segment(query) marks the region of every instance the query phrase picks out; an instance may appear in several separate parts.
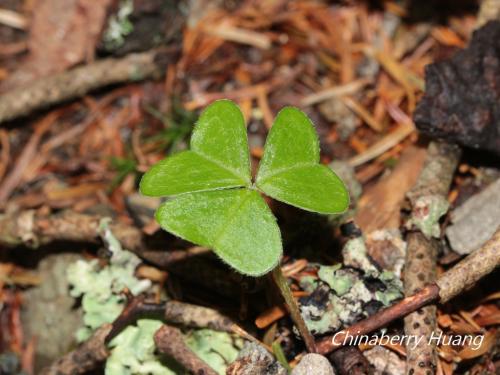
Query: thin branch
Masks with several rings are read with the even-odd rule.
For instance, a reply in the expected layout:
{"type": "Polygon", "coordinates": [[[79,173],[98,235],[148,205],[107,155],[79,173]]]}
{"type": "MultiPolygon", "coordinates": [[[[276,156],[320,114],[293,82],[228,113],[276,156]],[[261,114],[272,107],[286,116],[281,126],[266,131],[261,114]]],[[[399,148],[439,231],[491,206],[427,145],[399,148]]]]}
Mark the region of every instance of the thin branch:
{"type": "Polygon", "coordinates": [[[473,252],[449,270],[439,277],[436,283],[439,287],[439,291],[440,303],[445,303],[458,295],[462,292],[471,288],[483,277],[491,272],[500,265],[500,228],[480,249],[473,252]]]}
{"type": "Polygon", "coordinates": [[[40,374],[43,375],[73,375],[85,373],[94,369],[103,362],[107,358],[109,354],[106,348],[105,340],[112,328],[112,324],[105,324],[96,330],[92,336],[78,347],[50,365],[50,366],[42,370],[40,374]]]}
{"type": "Polygon", "coordinates": [[[194,328],[209,328],[214,330],[227,332],[231,333],[235,331],[235,322],[228,317],[213,309],[209,308],[176,301],[167,301],[164,311],[164,320],[172,324],[176,324],[194,328]]]}
{"type": "Polygon", "coordinates": [[[11,90],[0,96],[0,123],[25,116],[37,110],[43,109],[59,103],[81,97],[89,92],[109,85],[131,81],[138,81],[161,76],[167,63],[175,58],[176,50],[158,50],[128,55],[122,58],[112,58],[100,60],[93,63],[72,69],[68,71],[40,79],[32,83],[27,87],[21,87],[11,90]]]}
{"type": "Polygon", "coordinates": [[[173,358],[191,373],[194,374],[213,375],[217,375],[217,372],[213,370],[210,366],[203,361],[185,344],[184,339],[180,330],[171,326],[163,325],[155,334],[154,339],[157,349],[161,352],[173,358]]]}
{"type": "MultiPolygon", "coordinates": [[[[0,245],[7,247],[13,247],[22,245],[33,248],[56,241],[66,241],[100,243],[99,224],[103,217],[98,215],[90,215],[67,210],[51,215],[40,215],[34,210],[24,210],[0,215],[0,245]]],[[[141,230],[131,225],[113,221],[110,225],[110,229],[124,247],[149,262],[163,268],[167,267],[171,264],[208,252],[208,248],[195,247],[184,250],[162,251],[155,251],[146,245],[141,230]]]]}

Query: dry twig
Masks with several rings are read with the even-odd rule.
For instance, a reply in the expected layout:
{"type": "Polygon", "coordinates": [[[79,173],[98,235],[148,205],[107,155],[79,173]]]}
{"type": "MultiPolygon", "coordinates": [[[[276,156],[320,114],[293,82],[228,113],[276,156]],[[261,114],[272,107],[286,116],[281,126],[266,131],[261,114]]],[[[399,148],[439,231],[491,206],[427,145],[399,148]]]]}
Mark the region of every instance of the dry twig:
{"type": "Polygon", "coordinates": [[[102,60],[58,74],[37,80],[28,87],[20,87],[9,91],[0,97],[0,123],[20,117],[61,102],[70,100],[80,97],[93,90],[114,84],[131,81],[137,81],[161,76],[167,63],[174,58],[176,51],[155,50],[149,52],[133,54],[118,59],[112,58],[102,60]]]}
{"type": "Polygon", "coordinates": [[[195,328],[208,328],[219,331],[234,332],[235,323],[228,317],[213,309],[209,308],[185,303],[176,301],[168,301],[165,306],[164,317],[167,322],[195,328]]]}
{"type": "Polygon", "coordinates": [[[112,328],[112,324],[105,324],[95,331],[91,337],[77,348],[64,356],[42,371],[40,375],[71,375],[82,374],[92,370],[107,358],[109,354],[105,345],[105,340],[112,328]]]}
{"type": "MultiPolygon", "coordinates": [[[[23,245],[35,249],[42,245],[57,241],[66,241],[100,243],[99,224],[103,218],[102,216],[79,213],[71,210],[67,210],[48,216],[39,214],[34,210],[23,210],[0,215],[0,245],[11,247],[23,245]]],[[[171,264],[184,260],[190,257],[200,255],[208,252],[208,248],[194,247],[186,250],[158,251],[148,248],[143,239],[143,233],[134,226],[114,221],[110,225],[111,230],[125,248],[135,253],[144,259],[162,268],[167,267],[171,264]]]]}
{"type": "Polygon", "coordinates": [[[217,373],[203,361],[186,345],[179,329],[164,324],[156,333],[154,337],[155,344],[159,351],[173,358],[193,374],[202,375],[217,375],[217,373]]]}

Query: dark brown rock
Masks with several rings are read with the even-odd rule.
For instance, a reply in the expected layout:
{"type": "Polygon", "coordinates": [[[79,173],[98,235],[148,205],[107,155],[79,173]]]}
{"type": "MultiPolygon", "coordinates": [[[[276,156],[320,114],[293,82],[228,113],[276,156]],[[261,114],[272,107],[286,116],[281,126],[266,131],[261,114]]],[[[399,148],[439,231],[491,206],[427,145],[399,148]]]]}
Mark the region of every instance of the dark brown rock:
{"type": "Polygon", "coordinates": [[[440,138],[472,148],[491,151],[500,156],[500,21],[491,21],[474,33],[469,47],[456,53],[453,57],[444,61],[432,64],[427,67],[425,76],[426,84],[426,93],[415,110],[414,119],[418,129],[432,137],[440,138]]]}

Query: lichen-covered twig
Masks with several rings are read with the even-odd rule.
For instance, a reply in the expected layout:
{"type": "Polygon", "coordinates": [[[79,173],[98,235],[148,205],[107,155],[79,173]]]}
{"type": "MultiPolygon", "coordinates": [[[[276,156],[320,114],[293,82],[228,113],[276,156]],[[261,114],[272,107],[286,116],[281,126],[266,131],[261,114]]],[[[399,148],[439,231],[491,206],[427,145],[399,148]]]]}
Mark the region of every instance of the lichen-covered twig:
{"type": "Polygon", "coordinates": [[[429,145],[425,165],[415,185],[407,195],[412,207],[411,217],[408,223],[408,227],[419,230],[427,237],[439,237],[440,233],[439,220],[447,211],[449,207],[447,197],[450,185],[461,154],[461,150],[458,146],[439,141],[432,141],[429,145]]]}
{"type": "MultiPolygon", "coordinates": [[[[35,249],[42,245],[57,241],[66,241],[100,243],[100,237],[99,224],[103,217],[98,215],[85,214],[67,210],[51,215],[40,215],[34,210],[26,210],[0,215],[0,246],[13,247],[23,245],[35,249]]],[[[110,225],[110,229],[123,246],[125,248],[135,253],[142,258],[160,267],[164,268],[171,264],[202,253],[206,253],[209,249],[196,247],[188,250],[176,250],[169,252],[161,252],[148,248],[144,242],[142,232],[134,226],[114,221],[110,225]]]]}
{"type": "MultiPolygon", "coordinates": [[[[435,282],[438,245],[434,237],[440,236],[439,218],[448,211],[449,204],[447,198],[454,172],[458,164],[461,152],[459,147],[442,142],[431,142],[428,147],[427,157],[420,175],[415,185],[407,195],[412,205],[411,223],[415,226],[407,236],[407,248],[404,277],[405,296],[410,296],[427,285],[435,282]]],[[[434,373],[437,365],[437,358],[436,345],[428,340],[436,329],[436,306],[425,306],[404,318],[405,334],[416,337],[424,337],[414,349],[406,351],[407,373],[418,375],[423,374],[434,373]]]]}
{"type": "MultiPolygon", "coordinates": [[[[100,241],[100,235],[99,224],[102,218],[101,216],[83,214],[68,210],[54,215],[40,215],[34,210],[26,210],[24,211],[16,212],[0,215],[0,244],[10,247],[22,245],[33,248],[37,248],[41,245],[56,241],[95,242],[100,241]]],[[[120,223],[114,222],[110,224],[110,229],[124,247],[130,251],[139,252],[144,248],[141,231],[133,226],[127,225],[120,223]]]]}
{"type": "Polygon", "coordinates": [[[92,336],[78,347],[41,371],[40,375],[71,375],[82,374],[92,370],[107,358],[109,354],[106,348],[105,340],[112,328],[112,324],[105,324],[95,331],[92,336]]]}
{"type": "Polygon", "coordinates": [[[355,336],[367,334],[385,326],[394,320],[405,316],[426,305],[437,302],[445,303],[462,292],[472,287],[482,278],[494,270],[500,263],[500,229],[495,234],[485,245],[478,249],[442,275],[435,283],[428,285],[413,295],[405,298],[399,302],[349,327],[336,335],[327,336],[316,342],[317,349],[320,354],[326,354],[343,346],[344,339],[350,335],[355,336]]]}
{"type": "Polygon", "coordinates": [[[179,329],[171,326],[163,325],[155,334],[154,339],[157,349],[162,353],[166,354],[174,359],[192,374],[201,375],[217,375],[217,372],[213,370],[210,366],[203,361],[185,344],[184,339],[179,329]]]}
{"type": "Polygon", "coordinates": [[[172,49],[169,50],[157,50],[129,55],[122,58],[111,58],[102,60],[51,76],[40,79],[32,83],[27,87],[20,87],[12,90],[0,96],[0,123],[27,115],[37,110],[45,108],[61,102],[71,100],[82,96],[93,90],[114,84],[125,82],[142,80],[161,76],[167,63],[171,60],[176,52],[172,49]]]}

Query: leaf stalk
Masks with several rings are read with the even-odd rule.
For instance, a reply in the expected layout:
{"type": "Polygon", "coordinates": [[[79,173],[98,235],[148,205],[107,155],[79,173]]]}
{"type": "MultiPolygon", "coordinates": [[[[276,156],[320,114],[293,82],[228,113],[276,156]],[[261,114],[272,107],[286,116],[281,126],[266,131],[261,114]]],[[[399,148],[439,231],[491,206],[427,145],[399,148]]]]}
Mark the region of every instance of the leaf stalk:
{"type": "Polygon", "coordinates": [[[316,346],[314,338],[308,328],[302,316],[298,305],[289,286],[286,278],[283,274],[280,265],[277,265],[272,272],[272,277],[280,292],[284,299],[292,319],[298,330],[304,342],[308,352],[315,353],[316,351],[316,346]]]}

